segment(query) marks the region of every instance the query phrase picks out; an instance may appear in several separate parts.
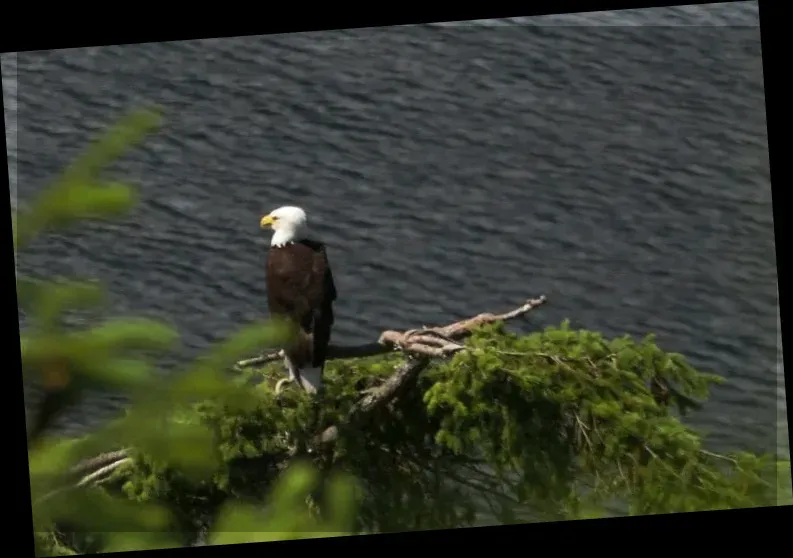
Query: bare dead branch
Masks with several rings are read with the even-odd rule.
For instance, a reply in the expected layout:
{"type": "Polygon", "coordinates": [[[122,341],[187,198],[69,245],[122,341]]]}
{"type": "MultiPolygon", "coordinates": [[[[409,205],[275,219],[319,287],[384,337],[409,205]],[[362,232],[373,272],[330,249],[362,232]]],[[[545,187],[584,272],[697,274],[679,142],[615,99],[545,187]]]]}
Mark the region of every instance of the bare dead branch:
{"type": "MultiPolygon", "coordinates": [[[[402,332],[391,330],[383,331],[376,342],[355,346],[343,346],[331,345],[328,349],[328,360],[363,358],[387,353],[395,350],[408,354],[431,357],[447,357],[466,348],[459,341],[469,335],[475,328],[500,321],[508,321],[524,315],[547,301],[545,295],[529,300],[517,308],[501,314],[485,313],[440,327],[425,327],[402,332]]],[[[275,351],[258,357],[237,361],[236,368],[243,368],[262,365],[283,359],[283,351],[275,351]]]]}
{"type": "Polygon", "coordinates": [[[76,485],[78,487],[90,484],[96,484],[101,482],[109,477],[111,473],[124,464],[132,462],[132,457],[125,457],[102,467],[95,471],[83,477],[76,485]]]}
{"type": "Polygon", "coordinates": [[[69,470],[67,474],[67,480],[64,485],[45,494],[36,500],[35,504],[39,504],[53,496],[65,491],[90,485],[95,486],[101,484],[109,479],[112,473],[121,466],[132,461],[127,448],[115,451],[107,452],[81,462],[69,470]],[[73,479],[78,476],[78,481],[73,479]]]}
{"type": "Polygon", "coordinates": [[[118,450],[104,453],[97,456],[80,462],[69,470],[69,474],[77,476],[82,474],[89,473],[123,459],[129,457],[129,450],[126,448],[118,450]]]}
{"type": "Polygon", "coordinates": [[[370,390],[360,399],[356,402],[351,411],[351,415],[358,414],[367,414],[372,412],[379,407],[395,398],[405,386],[418,376],[418,374],[426,368],[430,362],[428,358],[424,357],[414,357],[398,366],[390,377],[379,386],[370,390]]]}
{"type": "Polygon", "coordinates": [[[469,319],[460,321],[441,328],[438,332],[453,339],[459,339],[468,335],[476,328],[485,325],[501,321],[508,321],[524,315],[539,306],[547,302],[547,298],[544,295],[537,298],[528,300],[519,307],[507,312],[501,314],[483,313],[469,319]]]}
{"type": "Polygon", "coordinates": [[[240,369],[255,366],[259,366],[283,359],[283,351],[277,351],[261,355],[260,356],[242,360],[237,362],[235,368],[240,369]]]}
{"type": "MultiPolygon", "coordinates": [[[[391,376],[379,386],[368,391],[352,408],[347,417],[344,428],[353,428],[359,419],[393,400],[426,368],[430,361],[427,357],[415,357],[399,365],[391,376]]],[[[335,442],[338,438],[340,431],[339,426],[333,425],[326,429],[312,440],[312,446],[324,446],[335,442]]]]}

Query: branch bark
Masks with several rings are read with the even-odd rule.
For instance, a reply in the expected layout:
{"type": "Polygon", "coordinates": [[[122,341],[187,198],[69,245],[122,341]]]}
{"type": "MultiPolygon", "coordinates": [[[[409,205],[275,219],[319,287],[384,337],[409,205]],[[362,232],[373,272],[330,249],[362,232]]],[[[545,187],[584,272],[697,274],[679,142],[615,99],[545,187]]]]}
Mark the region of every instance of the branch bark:
{"type": "MultiPolygon", "coordinates": [[[[446,358],[466,349],[464,340],[479,326],[515,319],[546,303],[546,296],[541,296],[526,301],[518,307],[503,313],[484,313],[443,326],[418,328],[405,331],[386,330],[381,333],[376,342],[354,346],[329,346],[328,360],[362,358],[399,351],[406,355],[406,360],[395,368],[393,373],[380,385],[363,392],[360,398],[353,406],[344,424],[330,426],[312,438],[311,449],[315,450],[329,445],[337,440],[341,429],[352,428],[363,418],[394,399],[407,388],[430,363],[432,358],[446,358]]],[[[129,450],[123,449],[106,453],[80,463],[70,470],[71,474],[81,476],[76,485],[81,486],[104,479],[114,470],[129,461],[129,450]]],[[[283,351],[275,351],[236,362],[236,369],[263,365],[283,359],[283,351]]],[[[297,453],[295,449],[288,453],[291,458],[297,453]]]]}
{"type": "MultiPolygon", "coordinates": [[[[353,346],[331,345],[328,349],[328,360],[362,358],[384,354],[393,351],[400,351],[406,354],[433,357],[446,357],[466,348],[460,341],[469,335],[476,327],[501,321],[508,321],[524,315],[547,301],[545,295],[529,300],[513,310],[499,314],[485,313],[440,327],[425,327],[403,331],[387,330],[382,332],[376,342],[353,346]]],[[[283,359],[283,351],[274,351],[252,358],[236,362],[237,369],[263,365],[283,359]]]]}

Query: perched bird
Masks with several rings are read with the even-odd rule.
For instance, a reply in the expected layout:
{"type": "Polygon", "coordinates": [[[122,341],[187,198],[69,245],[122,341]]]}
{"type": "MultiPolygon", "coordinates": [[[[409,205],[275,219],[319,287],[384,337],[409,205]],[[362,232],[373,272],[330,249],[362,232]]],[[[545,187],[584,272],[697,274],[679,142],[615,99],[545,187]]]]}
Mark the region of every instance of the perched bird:
{"type": "Polygon", "coordinates": [[[271,228],[273,233],[267,259],[266,272],[268,304],[271,317],[286,321],[295,329],[295,335],[287,346],[283,347],[285,365],[289,373],[288,381],[295,382],[309,393],[316,393],[321,386],[324,367],[334,319],[333,306],[337,294],[328,259],[325,244],[307,237],[307,215],[300,207],[286,206],[276,209],[261,219],[260,224],[261,229],[271,228]]]}

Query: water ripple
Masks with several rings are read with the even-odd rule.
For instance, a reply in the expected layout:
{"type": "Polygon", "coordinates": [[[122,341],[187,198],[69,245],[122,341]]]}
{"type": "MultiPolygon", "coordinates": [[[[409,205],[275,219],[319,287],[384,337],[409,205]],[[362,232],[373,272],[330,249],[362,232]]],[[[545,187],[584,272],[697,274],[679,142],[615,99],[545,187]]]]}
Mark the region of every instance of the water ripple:
{"type": "MultiPolygon", "coordinates": [[[[268,239],[256,228],[259,216],[278,204],[293,203],[307,207],[315,233],[328,242],[340,293],[336,339],[346,342],[370,340],[378,328],[434,323],[480,311],[504,309],[528,296],[545,293],[552,303],[517,327],[529,329],[564,319],[611,334],[657,332],[661,343],[730,378],[707,413],[698,418],[722,443],[758,446],[775,442],[777,295],[759,35],[757,28],[539,27],[526,25],[348,30],[325,34],[269,36],[19,54],[17,167],[26,200],[98,130],[124,110],[147,101],[166,107],[166,127],[114,169],[140,183],[142,204],[125,220],[41,241],[19,259],[21,271],[36,274],[91,275],[105,280],[113,293],[113,311],[158,316],[174,321],[183,334],[182,354],[193,354],[265,311],[264,263],[268,239]]],[[[116,403],[91,403],[98,414],[116,403]]]]}

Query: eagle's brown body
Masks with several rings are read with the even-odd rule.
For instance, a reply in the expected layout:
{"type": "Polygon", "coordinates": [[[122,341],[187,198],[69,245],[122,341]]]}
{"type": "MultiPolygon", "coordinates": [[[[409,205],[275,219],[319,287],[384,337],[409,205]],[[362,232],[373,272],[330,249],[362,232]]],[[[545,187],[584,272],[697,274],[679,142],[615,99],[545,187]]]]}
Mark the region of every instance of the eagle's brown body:
{"type": "Polygon", "coordinates": [[[299,370],[309,368],[323,370],[334,317],[332,304],[336,298],[336,291],[325,248],[322,243],[309,240],[298,240],[284,245],[270,247],[267,262],[267,289],[269,310],[272,317],[289,320],[297,329],[297,335],[289,346],[284,348],[287,359],[299,375],[299,370]]]}

